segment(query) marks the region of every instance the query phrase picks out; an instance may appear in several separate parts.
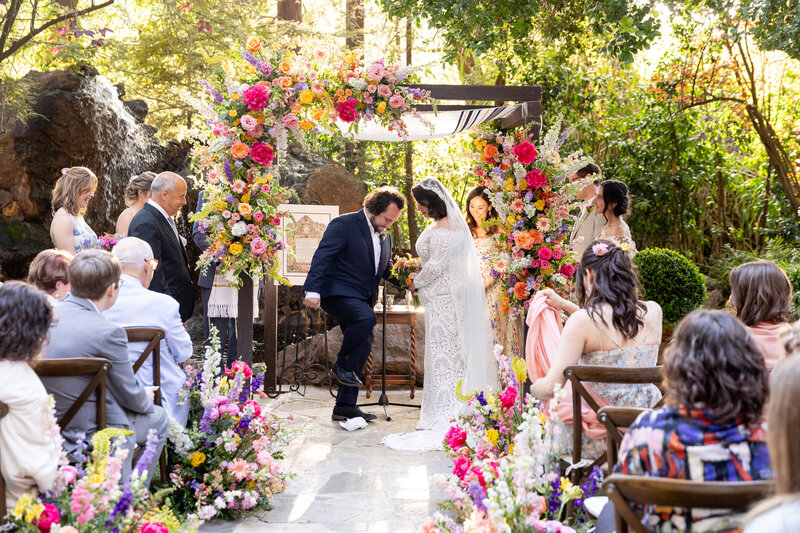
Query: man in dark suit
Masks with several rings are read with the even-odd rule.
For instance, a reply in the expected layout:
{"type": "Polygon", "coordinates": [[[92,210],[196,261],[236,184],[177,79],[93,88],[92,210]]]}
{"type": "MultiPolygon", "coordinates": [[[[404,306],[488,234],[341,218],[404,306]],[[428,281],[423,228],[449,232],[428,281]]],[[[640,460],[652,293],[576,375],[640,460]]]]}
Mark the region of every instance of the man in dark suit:
{"type": "MultiPolygon", "coordinates": [[[[49,329],[49,340],[44,349],[44,359],[82,358],[86,357],[107,359],[113,364],[106,378],[106,426],[131,430],[134,434],[125,441],[129,453],[123,465],[123,481],[129,478],[135,444],[144,445],[150,430],[155,430],[158,437],[158,446],[154,457],[159,457],[166,438],[168,422],[166,410],[153,404],[153,391],[142,386],[135,376],[127,351],[127,337],[124,329],[102,316],[102,312],[112,307],[118,297],[121,281],[121,269],[119,261],[106,251],[88,250],[78,254],[69,266],[71,297],[54,308],[56,319],[49,329]]],[[[42,377],[46,391],[54,396],[57,418],[63,416],[91,380],[88,376],[42,377]]],[[[97,430],[95,394],[91,394],[72,420],[62,430],[65,449],[72,453],[79,437],[82,433],[88,441],[97,430]]],[[[155,460],[148,470],[148,484],[155,467],[155,460]]]]}
{"type": "MultiPolygon", "coordinates": [[[[203,310],[203,333],[208,342],[210,326],[216,327],[220,341],[220,350],[223,355],[220,366],[229,366],[236,360],[237,352],[237,342],[235,322],[235,318],[219,317],[208,317],[208,304],[216,272],[216,262],[204,270],[199,270],[198,285],[201,289],[201,294],[203,310]]],[[[201,251],[205,251],[211,244],[209,234],[200,231],[200,222],[196,221],[193,225],[192,239],[201,251]]],[[[200,194],[195,212],[200,212],[205,204],[206,192],[200,194]]]]}
{"type": "Polygon", "coordinates": [[[159,265],[150,285],[150,290],[169,295],[178,301],[181,319],[184,323],[191,317],[194,307],[194,287],[192,283],[184,239],[179,235],[173,218],[186,202],[187,184],[183,178],[173,172],[163,172],[154,179],[151,186],[151,197],[142,209],[135,215],[130,224],[128,236],[140,238],[150,244],[153,254],[159,265]]]}
{"type": "Polygon", "coordinates": [[[316,251],[304,286],[306,307],[316,308],[320,306],[338,322],[343,334],[343,341],[333,371],[340,383],[332,418],[339,421],[362,416],[366,420],[376,419],[375,415],[364,413],[356,405],[360,381],[358,377],[370,353],[376,319],[374,310],[381,278],[388,279],[392,273],[391,240],[386,231],[400,216],[405,206],[405,200],[401,193],[392,187],[381,187],[368,194],[360,211],[339,216],[330,222],[316,251]]]}

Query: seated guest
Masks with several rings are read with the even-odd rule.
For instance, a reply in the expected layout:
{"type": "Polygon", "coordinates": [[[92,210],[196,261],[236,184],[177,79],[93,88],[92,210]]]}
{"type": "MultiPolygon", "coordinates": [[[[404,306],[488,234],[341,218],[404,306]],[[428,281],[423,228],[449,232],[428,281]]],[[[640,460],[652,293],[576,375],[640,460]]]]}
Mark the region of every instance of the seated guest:
{"type": "MultiPolygon", "coordinates": [[[[166,334],[160,345],[160,383],[162,403],[168,414],[185,426],[188,415],[188,402],[177,406],[179,389],[187,377],[179,365],[189,359],[192,354],[192,344],[188,331],[184,328],[180,318],[178,302],[169,296],[148,290],[154,271],[158,264],[153,258],[153,254],[149,244],[135,237],[128,237],[119,241],[111,253],[119,260],[122,270],[119,296],[113,306],[102,313],[104,317],[122,327],[146,327],[163,329],[166,334]]],[[[145,386],[153,386],[152,360],[149,356],[136,373],[137,379],[145,386]]],[[[128,343],[127,349],[131,364],[135,363],[146,346],[144,342],[128,343]]]]}
{"type": "MultiPolygon", "coordinates": [[[[761,417],[768,388],[768,375],[764,361],[754,341],[738,320],[724,312],[699,310],[691,313],[678,324],[665,356],[666,395],[668,406],[643,413],[632,425],[622,441],[615,473],[704,481],[746,481],[766,479],[772,477],[764,424],[761,417]]],[[[657,531],[720,531],[741,528],[741,518],[728,512],[702,509],[646,508],[644,512],[644,524],[657,531]]]]}
{"type": "Polygon", "coordinates": [[[40,251],[30,264],[27,282],[35,286],[46,294],[51,305],[55,306],[58,302],[66,299],[70,291],[70,287],[68,275],[68,268],[73,256],[66,251],[54,249],[40,251]]]}
{"type": "MultiPolygon", "coordinates": [[[[580,306],[566,300],[551,290],[545,290],[548,304],[571,314],[565,325],[556,353],[549,356],[551,366],[546,376],[536,381],[531,390],[535,397],[541,400],[552,400],[554,387],[565,385],[564,369],[569,365],[580,364],[630,368],[635,367],[651,367],[656,365],[662,330],[662,310],[656,302],[638,300],[637,283],[629,254],[611,242],[601,240],[595,242],[584,251],[577,273],[576,292],[580,306]]],[[[637,407],[650,407],[660,400],[661,395],[656,385],[596,383],[586,387],[601,405],[637,407]]],[[[605,428],[586,405],[582,412],[583,444],[582,458],[597,458],[605,452],[605,428]]],[[[567,448],[572,446],[572,407],[571,386],[559,403],[555,417],[569,425],[561,435],[567,448]]]]}
{"type": "MultiPolygon", "coordinates": [[[[770,397],[766,411],[766,420],[769,430],[767,434],[767,444],[773,471],[775,475],[775,496],[759,505],[750,514],[753,519],[745,529],[745,533],[761,533],[767,531],[778,533],[795,533],[800,530],[800,410],[797,399],[800,394],[800,357],[789,357],[774,376],[771,383],[770,397]]],[[[794,328],[800,334],[800,322],[794,328]]]]}
{"type": "MultiPolygon", "coordinates": [[[[121,271],[119,261],[106,251],[88,250],[77,255],[69,267],[71,298],[56,307],[57,320],[50,328],[49,337],[44,353],[45,359],[83,358],[106,358],[113,364],[106,378],[106,422],[108,427],[119,427],[135,432],[124,444],[130,451],[123,467],[123,480],[131,474],[134,444],[145,445],[148,433],[152,428],[157,432],[159,443],[155,457],[159,457],[166,436],[168,419],[163,407],[153,405],[152,396],[136,379],[127,352],[127,337],[124,329],[99,314],[114,305],[119,292],[121,271]]],[[[57,418],[62,417],[90,381],[89,376],[43,377],[44,388],[55,397],[57,418]]],[[[62,429],[65,450],[74,451],[78,434],[84,434],[88,441],[97,430],[95,395],[90,395],[69,424],[62,429]]],[[[148,470],[151,475],[154,468],[148,470]]]]}
{"type": "Polygon", "coordinates": [[[744,323],[763,356],[768,370],[772,369],[783,356],[784,352],[780,334],[791,318],[792,287],[786,273],[772,261],[761,260],[743,264],[733,269],[730,274],[730,282],[731,288],[730,305],[735,315],[744,323]]]}
{"type": "Polygon", "coordinates": [[[42,346],[46,339],[52,316],[51,308],[44,294],[30,285],[21,282],[11,281],[0,287],[0,401],[8,406],[8,412],[0,421],[0,470],[6,483],[4,496],[8,510],[13,509],[19,497],[34,486],[42,492],[52,489],[59,461],[60,449],[57,426],[48,408],[48,394],[30,365],[40,356],[42,346]]]}

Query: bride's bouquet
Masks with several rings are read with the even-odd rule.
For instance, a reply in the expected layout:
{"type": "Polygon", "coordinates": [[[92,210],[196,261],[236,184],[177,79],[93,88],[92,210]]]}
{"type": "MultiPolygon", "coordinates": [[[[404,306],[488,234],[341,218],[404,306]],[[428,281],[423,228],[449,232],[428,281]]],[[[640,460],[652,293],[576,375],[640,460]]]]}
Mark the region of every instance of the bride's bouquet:
{"type": "MultiPolygon", "coordinates": [[[[414,279],[421,270],[421,260],[408,255],[405,257],[395,256],[392,269],[392,274],[398,281],[402,287],[408,288],[412,284],[414,279]]],[[[421,302],[415,293],[412,298],[412,305],[416,308],[421,307],[421,302]]]]}

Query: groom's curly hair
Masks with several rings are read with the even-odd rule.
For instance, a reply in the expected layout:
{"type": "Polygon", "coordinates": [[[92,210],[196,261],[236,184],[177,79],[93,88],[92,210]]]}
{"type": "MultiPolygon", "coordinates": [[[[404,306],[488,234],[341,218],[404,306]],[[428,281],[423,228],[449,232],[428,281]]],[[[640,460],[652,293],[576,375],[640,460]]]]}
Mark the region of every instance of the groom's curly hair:
{"type": "Polygon", "coordinates": [[[364,207],[371,215],[380,215],[388,208],[390,204],[395,204],[401,211],[405,206],[405,198],[396,188],[388,186],[384,186],[374,189],[368,193],[364,200],[364,207]]]}

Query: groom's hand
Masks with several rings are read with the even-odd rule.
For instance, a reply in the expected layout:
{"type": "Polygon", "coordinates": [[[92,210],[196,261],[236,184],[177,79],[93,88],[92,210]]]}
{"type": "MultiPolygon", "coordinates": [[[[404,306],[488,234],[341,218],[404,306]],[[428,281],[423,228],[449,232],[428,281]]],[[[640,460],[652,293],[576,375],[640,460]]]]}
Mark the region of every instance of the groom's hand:
{"type": "Polygon", "coordinates": [[[312,309],[318,309],[320,306],[320,298],[312,297],[306,297],[304,300],[304,305],[312,309]]]}

